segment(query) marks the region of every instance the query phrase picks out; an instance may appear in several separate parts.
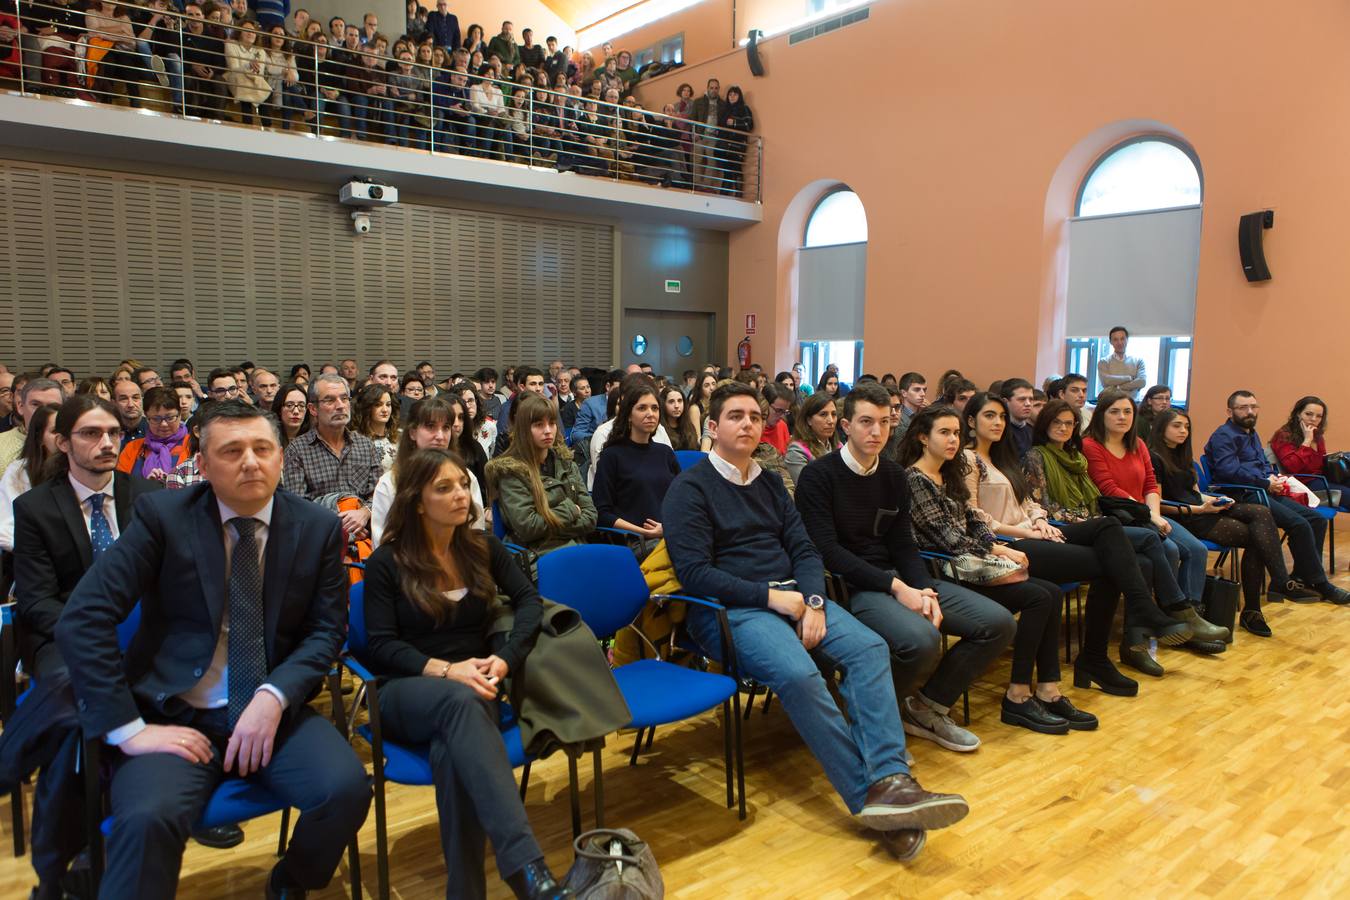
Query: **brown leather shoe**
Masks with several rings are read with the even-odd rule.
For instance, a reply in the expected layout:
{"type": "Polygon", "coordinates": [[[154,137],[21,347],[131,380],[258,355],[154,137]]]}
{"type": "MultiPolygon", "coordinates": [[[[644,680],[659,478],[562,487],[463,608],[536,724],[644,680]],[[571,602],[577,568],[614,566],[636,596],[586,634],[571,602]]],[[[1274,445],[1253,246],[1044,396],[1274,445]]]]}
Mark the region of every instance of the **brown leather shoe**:
{"type": "Polygon", "coordinates": [[[878,831],[917,830],[929,830],[947,827],[963,819],[969,812],[968,804],[961,795],[927,792],[910,775],[898,774],[874,783],[868,790],[859,816],[863,824],[878,831]]]}
{"type": "Polygon", "coordinates": [[[882,832],[878,833],[881,843],[894,857],[897,861],[908,862],[916,858],[926,843],[926,832],[921,830],[906,829],[896,831],[882,832]]]}

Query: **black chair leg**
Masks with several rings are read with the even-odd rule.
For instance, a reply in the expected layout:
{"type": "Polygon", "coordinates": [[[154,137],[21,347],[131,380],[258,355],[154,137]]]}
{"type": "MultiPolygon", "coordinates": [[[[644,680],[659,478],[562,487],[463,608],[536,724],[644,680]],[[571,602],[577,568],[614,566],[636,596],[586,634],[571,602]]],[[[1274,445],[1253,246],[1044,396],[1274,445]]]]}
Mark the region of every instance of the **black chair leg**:
{"type": "Polygon", "coordinates": [[[739,692],[733,696],[733,707],[735,711],[732,722],[734,730],[734,736],[736,763],[737,789],[739,797],[739,819],[743,821],[746,817],[746,801],[744,775],[744,761],[742,728],[739,708],[739,692]]]}
{"type": "Polygon", "coordinates": [[[568,752],[569,795],[571,816],[572,832],[574,839],[581,834],[581,818],[577,767],[576,758],[568,752]]]}
{"type": "Polygon", "coordinates": [[[773,697],[773,692],[766,687],[765,690],[765,697],[762,706],[762,715],[768,715],[773,697]]]}
{"type": "Polygon", "coordinates": [[[14,856],[18,858],[24,856],[26,852],[24,796],[22,783],[16,785],[11,794],[12,818],[14,856]]]}
{"type": "Polygon", "coordinates": [[[652,744],[654,739],[655,730],[655,726],[651,726],[648,730],[645,748],[645,752],[650,752],[652,748],[652,744]]]}
{"type": "Polygon", "coordinates": [[[530,775],[531,767],[531,763],[526,762],[523,768],[519,791],[522,804],[524,804],[530,775]]]}
{"type": "Polygon", "coordinates": [[[1070,602],[1068,593],[1064,593],[1064,603],[1063,626],[1064,630],[1065,664],[1071,663],[1071,657],[1070,636],[1071,632],[1070,611],[1070,602]]]}
{"type": "Polygon", "coordinates": [[[384,791],[385,787],[382,767],[377,756],[376,763],[374,794],[374,801],[376,817],[377,888],[379,900],[389,900],[390,895],[387,827],[384,791]]]}
{"type": "Polygon", "coordinates": [[[636,766],[642,742],[644,729],[640,727],[637,732],[630,760],[630,766],[636,766]]]}
{"type": "Polygon", "coordinates": [[[284,857],[288,843],[291,809],[288,807],[282,811],[282,816],[280,828],[280,834],[277,849],[276,856],[280,858],[284,857]]]}
{"type": "Polygon", "coordinates": [[[747,721],[753,709],[757,693],[755,688],[752,686],[748,693],[744,715],[747,721]]]}
{"type": "Polygon", "coordinates": [[[361,880],[361,873],[359,847],[354,836],[348,847],[349,873],[351,881],[351,894],[352,900],[363,900],[363,888],[361,880]]]}
{"type": "Polygon", "coordinates": [[[593,763],[593,784],[595,815],[595,825],[597,829],[604,828],[604,804],[603,771],[601,755],[601,749],[597,747],[592,751],[593,763]]]}
{"type": "Polygon", "coordinates": [[[735,804],[733,764],[732,727],[732,712],[729,699],[722,704],[724,733],[724,758],[727,798],[727,808],[732,808],[735,804]]]}

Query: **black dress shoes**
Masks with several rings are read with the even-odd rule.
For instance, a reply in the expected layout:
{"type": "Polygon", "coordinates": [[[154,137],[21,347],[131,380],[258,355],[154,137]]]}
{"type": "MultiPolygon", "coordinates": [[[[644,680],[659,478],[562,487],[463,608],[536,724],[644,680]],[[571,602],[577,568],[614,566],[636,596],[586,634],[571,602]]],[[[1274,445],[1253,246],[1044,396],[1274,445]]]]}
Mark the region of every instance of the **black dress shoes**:
{"type": "Polygon", "coordinates": [[[1096,684],[1106,694],[1118,696],[1136,696],[1138,692],[1138,682],[1124,675],[1107,658],[1095,659],[1087,659],[1081,653],[1074,663],[1073,683],[1076,688],[1087,689],[1096,684]]]}
{"type": "Polygon", "coordinates": [[[926,832],[922,830],[903,829],[895,831],[878,833],[881,843],[893,856],[897,861],[906,862],[913,860],[919,854],[926,842],[926,832]]]}
{"type": "Polygon", "coordinates": [[[576,896],[572,889],[561,886],[556,880],[544,860],[541,858],[526,865],[505,880],[519,900],[558,900],[576,896]]]}
{"type": "Polygon", "coordinates": [[[1097,730],[1099,723],[1095,715],[1076,709],[1066,696],[1061,696],[1055,700],[1050,702],[1040,701],[1046,710],[1068,722],[1070,729],[1086,731],[1097,730]]]}
{"type": "Polygon", "coordinates": [[[1261,637],[1272,637],[1272,632],[1265,620],[1263,615],[1259,610],[1251,609],[1242,611],[1239,616],[1239,624],[1251,634],[1261,637]]]}
{"type": "Polygon", "coordinates": [[[1297,602],[1316,602],[1321,599],[1321,594],[1307,587],[1298,579],[1291,579],[1282,586],[1278,587],[1272,584],[1268,592],[1268,601],[1273,602],[1282,602],[1287,599],[1297,602]]]}
{"type": "Polygon", "coordinates": [[[284,860],[275,865],[271,871],[266,885],[265,896],[266,900],[304,900],[308,894],[305,889],[294,886],[283,870],[284,860]]]}
{"type": "Polygon", "coordinates": [[[191,832],[191,836],[198,844],[215,849],[228,849],[236,846],[243,842],[244,834],[241,828],[235,824],[230,824],[207,829],[196,829],[191,832]]]}
{"type": "Polygon", "coordinates": [[[1325,582],[1321,584],[1313,586],[1323,601],[1336,605],[1343,605],[1350,604],[1350,593],[1345,590],[1334,585],[1329,582],[1325,582]]]}
{"type": "Polygon", "coordinates": [[[1022,727],[1044,734],[1067,734],[1070,729],[1070,724],[1066,719],[1049,711],[1042,702],[1033,696],[1020,703],[1014,702],[1005,695],[1002,701],[1001,721],[1006,724],[1022,727]]]}

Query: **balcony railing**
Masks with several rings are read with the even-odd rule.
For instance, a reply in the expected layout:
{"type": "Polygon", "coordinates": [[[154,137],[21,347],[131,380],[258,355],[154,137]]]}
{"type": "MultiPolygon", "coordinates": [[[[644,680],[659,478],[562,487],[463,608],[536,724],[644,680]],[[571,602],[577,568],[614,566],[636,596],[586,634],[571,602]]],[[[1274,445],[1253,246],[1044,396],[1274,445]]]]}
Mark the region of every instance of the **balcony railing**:
{"type": "Polygon", "coordinates": [[[547,84],[547,74],[528,69],[517,81],[454,70],[454,56],[446,51],[444,65],[429,64],[417,44],[408,40],[408,54],[380,53],[377,45],[332,47],[321,33],[306,40],[287,35],[282,27],[221,23],[219,11],[206,20],[195,5],[182,15],[156,0],[148,7],[107,0],[83,13],[51,0],[40,0],[18,5],[22,58],[17,80],[0,79],[0,89],[143,108],[189,118],[392,145],[414,151],[472,157],[754,201],[761,200],[762,139],[742,131],[641,108],[632,98],[583,96],[581,86],[547,84]]]}

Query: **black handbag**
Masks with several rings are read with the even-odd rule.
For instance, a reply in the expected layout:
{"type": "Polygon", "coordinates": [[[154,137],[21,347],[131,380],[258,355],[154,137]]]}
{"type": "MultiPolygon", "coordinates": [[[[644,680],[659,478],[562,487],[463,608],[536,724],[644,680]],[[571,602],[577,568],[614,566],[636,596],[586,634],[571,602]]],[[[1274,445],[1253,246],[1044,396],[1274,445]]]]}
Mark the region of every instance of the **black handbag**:
{"type": "Polygon", "coordinates": [[[664,884],[655,858],[647,844],[628,829],[597,829],[580,834],[574,841],[575,862],[564,879],[564,886],[572,889],[579,900],[660,900],[664,895],[664,884]]]}
{"type": "Polygon", "coordinates": [[[1202,600],[1202,615],[1205,620],[1214,625],[1229,629],[1230,635],[1226,643],[1232,643],[1232,635],[1235,631],[1236,620],[1241,601],[1241,586],[1236,582],[1213,575],[1207,575],[1202,600]]]}
{"type": "Polygon", "coordinates": [[[1129,498],[1103,496],[1098,497],[1098,506],[1102,515],[1117,518],[1124,526],[1143,527],[1154,527],[1152,522],[1151,511],[1147,505],[1129,498]]]}
{"type": "Polygon", "coordinates": [[[1350,484],[1350,460],[1343,451],[1325,455],[1323,475],[1332,483],[1345,484],[1350,484]]]}

